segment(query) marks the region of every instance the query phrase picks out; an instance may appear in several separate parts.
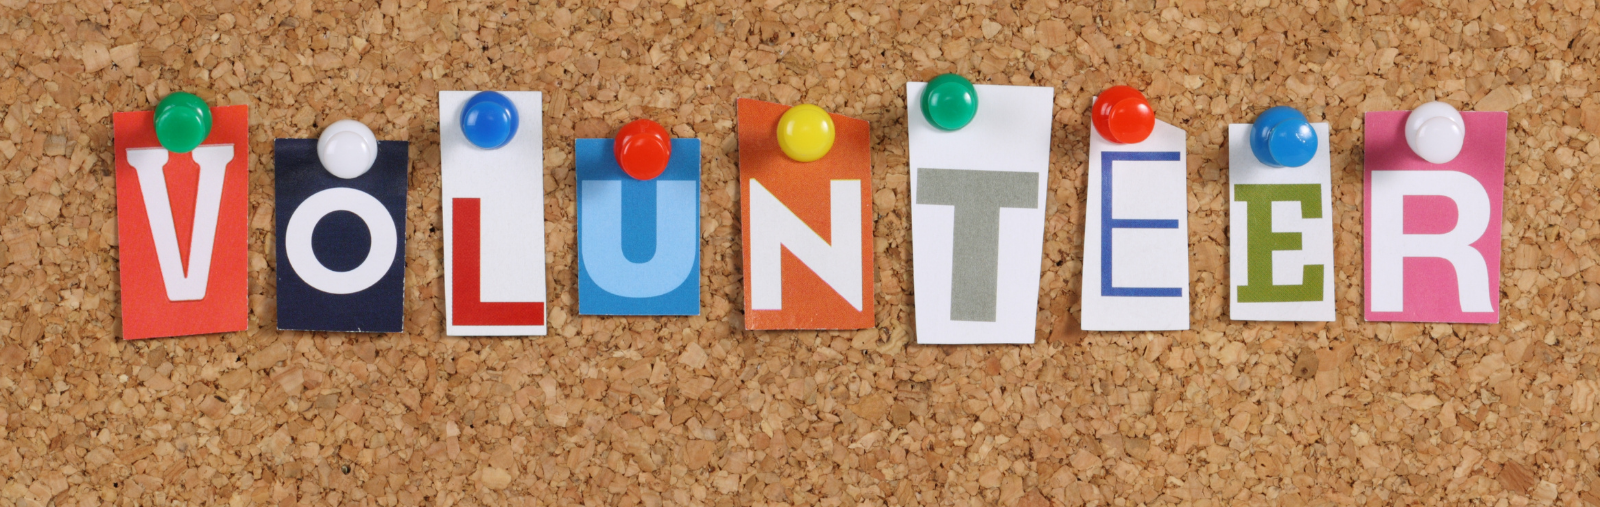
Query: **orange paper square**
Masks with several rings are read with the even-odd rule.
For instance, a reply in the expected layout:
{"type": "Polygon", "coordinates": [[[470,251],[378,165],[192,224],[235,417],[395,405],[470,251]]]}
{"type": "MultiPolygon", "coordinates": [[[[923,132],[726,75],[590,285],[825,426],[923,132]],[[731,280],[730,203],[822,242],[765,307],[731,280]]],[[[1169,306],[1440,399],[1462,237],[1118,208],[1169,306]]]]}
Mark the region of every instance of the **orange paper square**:
{"type": "MultiPolygon", "coordinates": [[[[155,134],[152,111],[115,113],[114,118],[114,152],[116,175],[123,338],[138,339],[239,331],[247,328],[247,304],[248,118],[247,105],[212,108],[213,128],[201,146],[231,144],[235,154],[225,168],[212,257],[204,295],[200,300],[170,301],[159,263],[143,193],[134,167],[127,160],[128,149],[161,147],[155,134]]],[[[189,153],[170,153],[163,169],[170,202],[172,219],[185,273],[194,265],[189,255],[192,229],[195,224],[200,168],[189,153]]]]}
{"type": "Polygon", "coordinates": [[[868,122],[835,114],[831,115],[836,129],[836,139],[830,152],[821,159],[807,163],[796,162],[785,155],[777,144],[776,129],[780,118],[789,106],[741,98],[737,103],[743,245],[745,303],[746,311],[744,318],[747,329],[861,329],[874,327],[873,235],[872,231],[870,135],[868,122]],[[751,180],[755,180],[825,241],[832,242],[830,200],[830,183],[837,180],[859,180],[861,233],[860,244],[862,307],[858,310],[787,248],[781,252],[782,309],[754,309],[752,295],[751,180]]]}

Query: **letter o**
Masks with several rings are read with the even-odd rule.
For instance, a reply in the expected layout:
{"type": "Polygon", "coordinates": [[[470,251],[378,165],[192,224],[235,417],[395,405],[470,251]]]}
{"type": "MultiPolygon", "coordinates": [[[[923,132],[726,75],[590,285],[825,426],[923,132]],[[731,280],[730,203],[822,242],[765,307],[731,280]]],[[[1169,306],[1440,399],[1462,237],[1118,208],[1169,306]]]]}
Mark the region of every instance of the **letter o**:
{"type": "Polygon", "coordinates": [[[287,261],[305,283],[321,291],[333,294],[350,294],[367,289],[383,278],[394,262],[398,240],[395,224],[388,210],[376,198],[362,191],[344,187],[325,189],[305,200],[292,214],[285,234],[287,261]],[[322,218],[335,211],[348,211],[354,213],[367,225],[371,239],[368,255],[356,269],[342,272],[330,270],[318,260],[312,246],[313,231],[322,218]]]}

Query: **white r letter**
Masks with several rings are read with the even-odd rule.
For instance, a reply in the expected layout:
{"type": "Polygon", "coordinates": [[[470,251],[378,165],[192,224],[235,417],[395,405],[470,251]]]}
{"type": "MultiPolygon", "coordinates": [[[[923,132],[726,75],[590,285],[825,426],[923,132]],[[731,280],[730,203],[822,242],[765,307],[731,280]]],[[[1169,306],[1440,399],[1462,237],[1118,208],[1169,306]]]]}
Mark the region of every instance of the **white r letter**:
{"type": "Polygon", "coordinates": [[[1371,281],[1372,285],[1372,311],[1397,312],[1404,309],[1404,259],[1408,257],[1428,257],[1445,259],[1453,266],[1456,276],[1460,306],[1463,312],[1494,312],[1485,257],[1471,245],[1481,238],[1489,226],[1491,201],[1484,187],[1472,176],[1456,171],[1424,171],[1372,170],[1372,238],[1371,281]],[[1446,197],[1455,202],[1458,217],[1453,229],[1444,234],[1404,234],[1404,197],[1413,195],[1446,197]]]}

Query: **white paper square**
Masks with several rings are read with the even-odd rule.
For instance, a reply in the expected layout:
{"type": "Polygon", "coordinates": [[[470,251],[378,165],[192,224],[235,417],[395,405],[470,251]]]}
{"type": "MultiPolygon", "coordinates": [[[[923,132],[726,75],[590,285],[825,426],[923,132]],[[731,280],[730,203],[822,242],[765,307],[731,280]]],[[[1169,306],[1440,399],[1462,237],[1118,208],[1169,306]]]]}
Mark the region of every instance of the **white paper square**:
{"type": "Polygon", "coordinates": [[[976,85],[980,104],[974,120],[963,128],[949,133],[933,127],[924,117],[919,100],[926,83],[911,82],[907,84],[912,206],[913,252],[917,342],[924,344],[1034,343],[1037,320],[1054,97],[1053,87],[976,85]],[[918,203],[919,169],[1022,172],[1037,174],[1036,207],[1003,207],[998,210],[998,238],[993,321],[952,319],[956,206],[918,203]]]}
{"type": "Polygon", "coordinates": [[[1286,321],[1331,321],[1335,320],[1333,242],[1331,202],[1331,159],[1329,153],[1329,127],[1327,123],[1313,123],[1313,128],[1318,137],[1318,148],[1312,159],[1305,165],[1293,168],[1276,168],[1265,165],[1256,158],[1249,144],[1250,124],[1231,124],[1229,128],[1230,267],[1230,317],[1234,320],[1286,321]],[[1247,203],[1235,200],[1237,186],[1242,184],[1314,184],[1320,186],[1321,218],[1303,218],[1299,201],[1273,201],[1272,206],[1272,231],[1276,233],[1296,232],[1301,234],[1301,250],[1275,250],[1272,255],[1273,285],[1298,285],[1304,282],[1304,265],[1323,265],[1322,299],[1318,301],[1294,302],[1239,302],[1239,288],[1249,283],[1248,262],[1248,215],[1250,211],[1247,203]]]}
{"type": "Polygon", "coordinates": [[[501,92],[515,105],[519,121],[516,133],[507,145],[491,150],[481,149],[467,140],[459,124],[463,106],[477,91],[440,91],[440,146],[445,257],[446,334],[452,336],[513,336],[546,335],[546,326],[456,325],[454,311],[454,243],[452,233],[454,198],[481,198],[481,302],[546,302],[542,120],[542,94],[538,92],[501,92]]]}
{"type": "Polygon", "coordinates": [[[1082,327],[1086,330],[1104,331],[1189,330],[1189,269],[1186,131],[1157,119],[1154,130],[1144,142],[1122,145],[1105,140],[1091,125],[1083,268],[1082,327]],[[1104,198],[1111,197],[1111,218],[1126,226],[1110,228],[1111,255],[1103,255],[1106,236],[1104,198]],[[1110,192],[1106,192],[1104,164],[1107,152],[1114,158],[1155,158],[1160,160],[1112,160],[1110,192]],[[1111,285],[1105,283],[1105,264],[1109,259],[1111,285]],[[1160,295],[1140,294],[1158,290],[1160,295]]]}

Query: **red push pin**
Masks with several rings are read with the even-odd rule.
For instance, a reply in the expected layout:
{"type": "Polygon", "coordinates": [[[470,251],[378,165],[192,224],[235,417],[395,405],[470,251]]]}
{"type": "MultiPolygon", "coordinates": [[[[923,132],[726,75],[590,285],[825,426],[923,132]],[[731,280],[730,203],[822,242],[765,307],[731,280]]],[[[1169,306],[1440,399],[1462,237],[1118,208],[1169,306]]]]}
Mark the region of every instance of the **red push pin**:
{"type": "Polygon", "coordinates": [[[638,119],[624,126],[617,133],[614,144],[616,159],[623,170],[632,177],[642,181],[654,179],[663,173],[669,162],[671,153],[671,140],[667,131],[660,124],[648,119],[638,119]]]}
{"type": "Polygon", "coordinates": [[[1130,144],[1144,141],[1154,129],[1155,116],[1152,108],[1144,96],[1137,90],[1128,86],[1120,85],[1109,88],[1098,96],[1092,108],[1092,122],[1098,132],[1109,141],[1124,144],[1130,144]]]}

